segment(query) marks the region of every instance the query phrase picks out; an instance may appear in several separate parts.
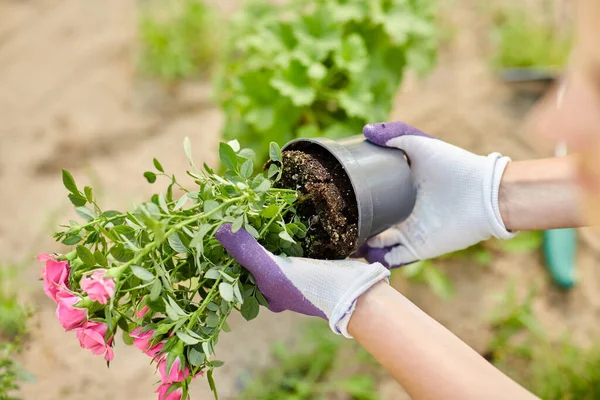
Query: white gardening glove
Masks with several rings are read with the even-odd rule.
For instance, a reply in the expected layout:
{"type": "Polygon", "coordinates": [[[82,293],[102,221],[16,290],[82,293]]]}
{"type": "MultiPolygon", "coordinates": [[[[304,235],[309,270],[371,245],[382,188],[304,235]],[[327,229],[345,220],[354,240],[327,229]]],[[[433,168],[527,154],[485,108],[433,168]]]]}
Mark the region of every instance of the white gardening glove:
{"type": "Polygon", "coordinates": [[[417,187],[417,197],[414,210],[405,221],[369,240],[359,253],[370,262],[380,262],[389,267],[394,267],[417,261],[431,258],[468,247],[493,236],[502,239],[509,239],[515,235],[507,231],[500,215],[498,199],[499,187],[503,173],[510,159],[495,153],[485,156],[480,156],[427,135],[415,128],[401,122],[367,124],[362,131],[368,140],[378,145],[403,149],[410,160],[412,173],[417,187]]]}
{"type": "Polygon", "coordinates": [[[224,224],[216,231],[216,238],[232,257],[252,273],[259,289],[268,302],[270,310],[276,312],[287,310],[294,311],[305,315],[318,316],[329,321],[330,328],[336,333],[351,338],[347,328],[358,297],[376,283],[389,278],[390,272],[380,262],[369,265],[358,261],[348,260],[327,261],[293,257],[278,257],[269,252],[254,239],[249,233],[242,229],[232,233],[231,224],[224,224]]]}

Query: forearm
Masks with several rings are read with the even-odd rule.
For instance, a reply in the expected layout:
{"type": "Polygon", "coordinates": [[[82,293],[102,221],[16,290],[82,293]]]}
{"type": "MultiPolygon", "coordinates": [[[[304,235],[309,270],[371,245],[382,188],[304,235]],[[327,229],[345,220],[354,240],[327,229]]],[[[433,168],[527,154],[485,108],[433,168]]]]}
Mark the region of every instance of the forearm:
{"type": "Polygon", "coordinates": [[[440,324],[426,314],[386,283],[378,283],[358,299],[358,303],[349,324],[349,331],[358,342],[378,360],[415,400],[432,399],[459,400],[482,399],[535,399],[535,397],[494,367],[476,352],[440,324]]]}
{"type": "Polygon", "coordinates": [[[511,231],[538,230],[581,226],[582,222],[580,217],[581,209],[576,169],[576,155],[538,160],[518,161],[509,163],[504,173],[499,190],[499,206],[502,219],[507,229],[511,231]]]}

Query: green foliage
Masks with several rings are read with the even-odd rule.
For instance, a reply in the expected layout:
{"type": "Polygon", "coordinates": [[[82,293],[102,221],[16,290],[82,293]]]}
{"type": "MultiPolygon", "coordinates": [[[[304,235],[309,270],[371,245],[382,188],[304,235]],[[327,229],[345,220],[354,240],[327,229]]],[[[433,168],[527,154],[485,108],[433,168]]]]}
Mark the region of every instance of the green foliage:
{"type": "Polygon", "coordinates": [[[4,265],[0,267],[0,400],[19,400],[15,393],[18,391],[20,382],[32,381],[33,379],[27,372],[23,370],[15,358],[22,349],[22,343],[23,337],[26,333],[26,325],[30,310],[18,301],[17,296],[16,288],[19,287],[16,283],[18,268],[16,265],[4,265]]]}
{"type": "Polygon", "coordinates": [[[566,63],[569,54],[571,43],[570,37],[563,37],[557,33],[556,27],[532,14],[520,9],[513,8],[500,11],[497,16],[494,31],[494,38],[498,48],[495,56],[494,63],[497,67],[507,68],[516,67],[527,67],[560,68],[566,63]]]}
{"type": "Polygon", "coordinates": [[[434,59],[435,41],[434,16],[430,0],[310,0],[291,0],[285,5],[275,6],[263,0],[249,2],[234,19],[218,85],[218,97],[226,116],[225,137],[229,139],[236,138],[256,151],[260,162],[267,158],[266,145],[269,141],[285,143],[296,137],[326,136],[336,138],[360,133],[366,123],[385,120],[392,107],[392,102],[407,68],[424,71],[431,67],[434,59]]]}
{"type": "Polygon", "coordinates": [[[503,241],[496,241],[497,248],[502,251],[508,253],[520,253],[535,252],[539,251],[542,245],[543,236],[541,231],[526,231],[520,233],[512,239],[503,241]]]}
{"type": "Polygon", "coordinates": [[[494,336],[489,345],[491,357],[495,365],[536,395],[545,400],[596,399],[600,398],[600,345],[596,344],[588,348],[578,347],[568,336],[556,341],[550,340],[542,328],[533,311],[534,292],[530,291],[524,299],[519,299],[513,283],[502,297],[492,318],[492,327],[494,336]]]}
{"type": "Polygon", "coordinates": [[[215,13],[201,0],[171,0],[157,3],[151,7],[141,10],[138,25],[141,51],[139,63],[140,70],[145,74],[167,80],[174,80],[193,77],[208,72],[216,59],[218,48],[218,32],[215,13]]]}
{"type": "MultiPolygon", "coordinates": [[[[129,212],[105,211],[100,208],[90,188],[82,193],[69,173],[63,172],[63,181],[77,213],[84,222],[71,221],[62,231],[53,234],[56,240],[76,248],[59,258],[70,261],[69,289],[84,298],[81,305],[87,307],[89,318],[106,322],[108,326],[107,338],[113,336],[120,328],[125,336],[136,327],[153,330],[152,343],[164,342],[162,353],[167,356],[168,366],[177,356],[183,360],[194,376],[204,370],[212,388],[212,370],[223,363],[213,358],[220,331],[229,330],[226,321],[232,310],[238,310],[246,320],[256,318],[259,304],[266,305],[266,300],[260,293],[251,274],[229,255],[215,238],[215,232],[223,223],[231,223],[233,232],[243,228],[271,252],[281,255],[303,255],[298,240],[306,235],[306,227],[295,215],[296,190],[273,188],[278,177],[281,155],[278,145],[270,146],[275,168],[274,178],[270,179],[263,174],[252,175],[253,152],[242,148],[237,141],[219,144],[220,162],[227,168],[222,177],[205,165],[202,170],[197,169],[191,157],[191,143],[186,137],[183,147],[192,167],[186,172],[196,185],[193,191],[189,185],[183,186],[174,175],[167,174],[158,160],[152,160],[156,172],[147,171],[144,175],[151,184],[159,177],[167,178],[167,189],[155,195],[129,212]],[[115,293],[108,304],[104,305],[84,300],[86,295],[80,289],[80,279],[100,268],[107,269],[105,277],[115,279],[115,293]],[[134,313],[146,305],[151,309],[147,316],[140,318],[134,313]],[[175,190],[183,193],[178,199],[175,190]]],[[[190,378],[181,383],[186,398],[190,378]]]]}
{"type": "MultiPolygon", "coordinates": [[[[263,370],[259,375],[248,380],[248,385],[238,399],[245,400],[278,400],[282,399],[307,400],[324,400],[345,395],[345,398],[359,400],[375,400],[379,398],[376,392],[375,382],[373,376],[366,374],[358,374],[344,378],[335,375],[335,369],[340,363],[340,353],[351,344],[344,339],[332,334],[324,324],[309,324],[302,336],[303,340],[296,352],[289,352],[289,346],[277,342],[272,349],[276,366],[263,370]]],[[[349,362],[358,362],[359,358],[354,361],[349,362]]]]}
{"type": "Polygon", "coordinates": [[[446,275],[430,260],[425,260],[406,265],[400,269],[403,275],[414,282],[426,284],[436,295],[445,300],[451,299],[453,295],[453,288],[452,283],[446,275]]]}
{"type": "Polygon", "coordinates": [[[18,274],[18,265],[0,265],[0,338],[13,339],[21,333],[25,331],[27,317],[29,313],[28,309],[21,303],[17,297],[17,289],[19,286],[16,281],[18,274]]]}

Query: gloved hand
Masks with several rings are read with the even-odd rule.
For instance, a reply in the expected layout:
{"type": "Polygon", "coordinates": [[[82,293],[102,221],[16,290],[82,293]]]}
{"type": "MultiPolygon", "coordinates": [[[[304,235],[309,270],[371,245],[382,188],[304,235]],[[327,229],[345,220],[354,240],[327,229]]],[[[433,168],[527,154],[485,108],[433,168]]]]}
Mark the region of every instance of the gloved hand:
{"type": "Polygon", "coordinates": [[[396,147],[405,151],[411,163],[411,168],[417,187],[417,197],[414,210],[407,220],[369,240],[357,254],[372,262],[379,262],[389,267],[396,267],[469,247],[492,236],[503,239],[511,238],[515,235],[507,231],[500,215],[498,200],[500,182],[505,168],[510,159],[495,153],[485,156],[480,156],[431,137],[415,128],[402,122],[367,124],[362,131],[368,140],[381,146],[396,147]]]}
{"type": "Polygon", "coordinates": [[[327,261],[293,257],[287,258],[276,256],[266,250],[248,233],[242,229],[233,233],[230,224],[224,224],[216,231],[216,238],[232,257],[252,273],[259,289],[268,302],[270,310],[276,312],[291,310],[302,314],[321,317],[328,320],[330,328],[336,333],[351,338],[347,328],[358,297],[376,283],[389,278],[389,271],[379,263],[368,265],[358,261],[348,260],[327,261]]]}

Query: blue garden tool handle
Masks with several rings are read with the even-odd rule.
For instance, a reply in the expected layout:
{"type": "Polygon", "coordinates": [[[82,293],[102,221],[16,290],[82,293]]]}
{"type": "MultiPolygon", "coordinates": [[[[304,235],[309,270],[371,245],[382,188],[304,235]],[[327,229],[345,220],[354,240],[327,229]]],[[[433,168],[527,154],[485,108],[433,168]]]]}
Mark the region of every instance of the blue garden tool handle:
{"type": "Polygon", "coordinates": [[[571,228],[559,229],[548,230],[543,232],[543,249],[547,267],[552,277],[557,284],[564,288],[571,288],[576,283],[576,269],[575,265],[576,255],[576,230],[571,228]]]}

